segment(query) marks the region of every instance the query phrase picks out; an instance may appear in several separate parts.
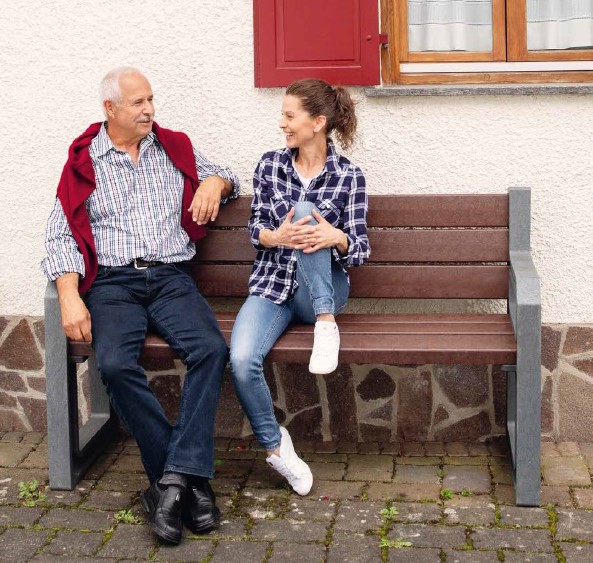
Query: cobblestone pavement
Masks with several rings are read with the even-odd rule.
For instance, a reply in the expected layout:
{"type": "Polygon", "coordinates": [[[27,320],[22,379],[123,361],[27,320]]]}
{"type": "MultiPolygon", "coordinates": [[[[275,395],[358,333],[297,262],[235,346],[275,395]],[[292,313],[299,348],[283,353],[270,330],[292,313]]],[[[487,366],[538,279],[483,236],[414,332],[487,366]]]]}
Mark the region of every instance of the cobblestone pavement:
{"type": "Polygon", "coordinates": [[[187,535],[179,547],[160,544],[147,527],[137,497],[146,484],[135,442],[127,437],[114,442],[73,491],[51,491],[47,486],[47,441],[42,433],[0,433],[0,562],[156,561],[271,563],[282,562],[449,562],[593,562],[593,443],[542,443],[542,507],[520,508],[513,506],[513,490],[506,449],[500,442],[485,444],[438,443],[368,444],[317,442],[295,444],[310,464],[316,480],[310,496],[298,498],[269,468],[252,441],[217,439],[217,472],[213,483],[224,518],[219,529],[205,536],[187,535]]]}

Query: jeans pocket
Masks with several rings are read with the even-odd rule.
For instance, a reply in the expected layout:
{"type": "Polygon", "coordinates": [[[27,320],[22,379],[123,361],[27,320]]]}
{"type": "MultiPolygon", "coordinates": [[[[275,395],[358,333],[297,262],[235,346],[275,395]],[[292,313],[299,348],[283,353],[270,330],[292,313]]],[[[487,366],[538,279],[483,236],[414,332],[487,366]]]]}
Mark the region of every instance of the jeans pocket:
{"type": "Polygon", "coordinates": [[[100,281],[108,278],[112,271],[112,267],[104,266],[99,265],[96,277],[95,276],[95,281],[100,281]]]}

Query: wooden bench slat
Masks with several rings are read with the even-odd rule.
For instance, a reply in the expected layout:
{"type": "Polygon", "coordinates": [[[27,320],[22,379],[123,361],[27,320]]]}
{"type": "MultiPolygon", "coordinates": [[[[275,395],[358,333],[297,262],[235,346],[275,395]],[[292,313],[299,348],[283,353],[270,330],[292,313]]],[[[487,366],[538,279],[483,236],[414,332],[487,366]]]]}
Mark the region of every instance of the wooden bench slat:
{"type": "MultiPolygon", "coordinates": [[[[390,196],[369,195],[369,206],[368,223],[369,227],[407,227],[505,227],[509,225],[508,204],[508,194],[399,194],[390,196]]],[[[221,207],[215,224],[208,226],[225,227],[246,227],[251,213],[250,207],[252,196],[246,195],[221,207]]]]}
{"type": "MultiPolygon", "coordinates": [[[[350,269],[351,283],[350,297],[390,298],[495,299],[505,299],[508,294],[508,266],[504,265],[479,266],[475,265],[402,265],[398,266],[369,264],[361,268],[350,269]]],[[[248,292],[247,284],[251,270],[251,265],[200,264],[193,267],[193,276],[202,294],[207,297],[236,297],[247,296],[248,292]]]]}
{"type": "MultiPolygon", "coordinates": [[[[509,260],[508,245],[508,231],[501,229],[482,229],[450,230],[369,230],[371,250],[370,262],[394,263],[403,262],[504,262],[509,260]]],[[[212,230],[207,237],[198,243],[197,257],[199,261],[226,262],[242,262],[253,263],[256,254],[247,230],[212,230]]]]}

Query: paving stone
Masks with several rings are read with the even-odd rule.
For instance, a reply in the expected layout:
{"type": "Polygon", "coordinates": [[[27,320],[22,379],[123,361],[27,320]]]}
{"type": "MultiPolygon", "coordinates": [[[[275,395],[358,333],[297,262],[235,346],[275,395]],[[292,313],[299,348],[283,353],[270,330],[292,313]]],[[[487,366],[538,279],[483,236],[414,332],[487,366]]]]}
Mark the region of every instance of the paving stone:
{"type": "Polygon", "coordinates": [[[391,505],[396,509],[398,513],[393,520],[396,522],[419,523],[429,523],[438,522],[441,518],[441,507],[434,503],[411,503],[395,502],[391,505]]]}
{"type": "Polygon", "coordinates": [[[491,481],[490,474],[487,468],[479,466],[458,466],[444,465],[445,476],[443,480],[443,488],[449,488],[456,492],[459,492],[465,489],[469,490],[474,493],[488,493],[491,488],[491,481]]]}
{"type": "Polygon", "coordinates": [[[344,440],[339,440],[337,444],[337,453],[343,453],[347,454],[352,453],[356,453],[358,449],[358,445],[357,442],[350,441],[344,440]]]}
{"type": "Polygon", "coordinates": [[[96,490],[117,491],[138,492],[146,489],[149,485],[149,481],[145,475],[132,474],[109,472],[107,472],[97,481],[96,490]]]}
{"type": "Polygon", "coordinates": [[[382,445],[382,453],[384,454],[397,456],[401,455],[402,451],[402,442],[383,442],[382,445]]]}
{"type": "Polygon", "coordinates": [[[395,524],[388,533],[389,540],[402,540],[412,542],[412,547],[429,548],[457,548],[466,545],[465,529],[460,526],[450,526],[440,527],[422,524],[395,524]]]}
{"type": "Polygon", "coordinates": [[[231,495],[242,487],[243,481],[240,479],[215,479],[211,481],[211,485],[216,495],[231,495]]]}
{"type": "Polygon", "coordinates": [[[404,442],[402,445],[402,455],[405,456],[421,457],[425,455],[423,444],[419,442],[404,442]]]}
{"type": "Polygon", "coordinates": [[[80,530],[105,530],[111,527],[113,523],[112,515],[106,512],[81,510],[77,509],[72,510],[61,508],[56,508],[51,510],[41,518],[39,523],[42,527],[53,528],[64,528],[80,530]]]}
{"type": "Polygon", "coordinates": [[[488,447],[482,443],[471,443],[467,445],[468,452],[470,456],[487,456],[489,453],[488,447]]]}
{"type": "Polygon", "coordinates": [[[237,561],[244,563],[261,563],[264,559],[268,545],[267,543],[243,542],[238,542],[220,541],[216,548],[210,563],[227,563],[237,561]]]}
{"type": "Polygon", "coordinates": [[[432,501],[437,502],[439,499],[439,494],[441,489],[440,485],[430,484],[398,484],[376,483],[371,483],[367,490],[367,495],[370,500],[393,500],[414,502],[415,501],[432,501]]]}
{"type": "Polygon", "coordinates": [[[227,460],[253,460],[258,456],[258,452],[251,450],[236,450],[225,451],[215,451],[215,458],[224,462],[227,460]]]}
{"type": "Polygon", "coordinates": [[[331,463],[309,462],[309,466],[313,474],[315,479],[330,480],[335,480],[339,481],[343,479],[345,472],[345,463],[331,463]]]}
{"type": "Polygon", "coordinates": [[[105,510],[117,511],[129,506],[132,496],[136,493],[126,493],[118,491],[100,491],[95,490],[90,492],[82,505],[85,508],[95,508],[105,510]]]}
{"type": "Polygon", "coordinates": [[[436,484],[440,483],[439,468],[434,466],[401,465],[396,468],[396,472],[393,481],[394,483],[417,484],[436,484]]]}
{"type": "Polygon", "coordinates": [[[244,518],[229,518],[223,517],[218,528],[207,533],[196,536],[189,535],[188,537],[207,538],[211,539],[224,538],[233,538],[238,539],[244,537],[247,525],[249,521],[244,518]]]}
{"type": "Polygon", "coordinates": [[[0,527],[10,525],[31,526],[40,516],[43,511],[39,508],[32,508],[18,507],[18,508],[6,506],[0,512],[0,527]]]}
{"type": "Polygon", "coordinates": [[[335,523],[335,530],[342,531],[351,531],[360,533],[364,533],[368,531],[377,531],[384,525],[384,518],[380,515],[380,511],[385,508],[385,502],[355,502],[343,501],[340,506],[337,513],[335,523]]]}
{"type": "Polygon", "coordinates": [[[18,443],[22,441],[26,433],[22,432],[5,432],[0,439],[0,442],[5,443],[18,443]]]}
{"type": "Polygon", "coordinates": [[[49,531],[25,530],[23,529],[9,528],[0,537],[0,561],[8,563],[27,561],[46,541],[49,535],[49,531]]]}
{"type": "Polygon", "coordinates": [[[557,512],[558,516],[557,531],[557,538],[562,539],[572,539],[583,540],[593,542],[593,512],[589,512],[581,510],[573,510],[559,509],[557,512]]]}
{"type": "MultiPolygon", "coordinates": [[[[457,457],[453,456],[448,456],[443,458],[444,465],[452,465],[475,466],[484,466],[488,465],[489,461],[489,456],[461,456],[457,457]]],[[[498,466],[501,462],[501,458],[495,458],[499,460],[497,464],[498,466]]]]}
{"type": "Polygon", "coordinates": [[[439,563],[442,561],[440,557],[440,550],[428,548],[421,549],[409,548],[389,548],[387,560],[389,563],[394,562],[407,562],[414,561],[414,563],[439,563]]]}
{"type": "Polygon", "coordinates": [[[540,453],[542,457],[557,457],[561,455],[555,442],[541,442],[541,449],[540,453]]]}
{"type": "Polygon", "coordinates": [[[500,512],[501,522],[505,525],[509,525],[519,527],[530,526],[528,527],[541,526],[546,527],[550,525],[548,512],[546,509],[529,507],[505,506],[500,508],[500,512]]]}
{"type": "Polygon", "coordinates": [[[315,452],[324,453],[333,453],[337,452],[337,442],[333,441],[321,441],[315,444],[315,452]]]}
{"type": "Polygon", "coordinates": [[[446,450],[445,446],[443,442],[424,442],[425,455],[430,456],[442,456],[446,455],[446,450]]]}
{"type": "Polygon", "coordinates": [[[89,533],[66,531],[59,531],[57,535],[49,546],[45,547],[43,551],[47,553],[62,556],[92,556],[98,548],[102,545],[104,534],[100,532],[87,532],[89,533]]]}
{"type": "Polygon", "coordinates": [[[581,454],[579,446],[577,442],[557,442],[557,447],[559,452],[561,456],[577,456],[581,454]]]}
{"type": "Polygon", "coordinates": [[[31,445],[36,445],[40,444],[43,440],[45,435],[43,432],[27,432],[22,438],[22,443],[33,444],[31,445]]]}
{"type": "Polygon", "coordinates": [[[147,560],[150,552],[154,551],[158,544],[156,537],[146,525],[137,525],[119,524],[111,537],[105,544],[98,554],[101,557],[117,557],[138,558],[147,560]]]}
{"type": "Polygon", "coordinates": [[[500,465],[491,467],[492,477],[492,482],[498,484],[502,484],[513,485],[513,476],[511,466],[505,465],[500,465]]]}
{"type": "Polygon", "coordinates": [[[378,536],[367,536],[360,534],[348,534],[336,532],[333,536],[332,541],[328,549],[327,563],[377,563],[381,561],[381,550],[378,536]]]}
{"type": "Polygon", "coordinates": [[[576,486],[591,485],[592,481],[587,466],[581,457],[551,457],[542,459],[542,472],[545,484],[558,486],[559,485],[576,486]]]}
{"type": "Polygon", "coordinates": [[[495,549],[510,548],[525,551],[535,551],[552,552],[553,550],[551,543],[551,534],[549,530],[519,529],[513,529],[495,528],[491,529],[483,528],[479,528],[472,531],[471,538],[476,549],[495,549]]]}
{"type": "Polygon", "coordinates": [[[591,563],[593,560],[593,544],[584,544],[568,543],[560,542],[560,548],[566,559],[566,563],[591,563]]]}
{"type": "Polygon", "coordinates": [[[362,442],[358,444],[358,453],[365,455],[372,455],[379,454],[381,450],[380,444],[377,442],[362,442]]]}
{"type": "Polygon", "coordinates": [[[256,520],[251,531],[251,536],[256,539],[268,541],[286,541],[299,543],[312,541],[323,542],[327,534],[327,523],[290,520],[256,520]]]}
{"type": "Polygon", "coordinates": [[[221,478],[227,479],[232,478],[244,480],[247,476],[246,485],[250,487],[265,488],[279,488],[288,487],[285,479],[277,472],[267,465],[265,461],[256,459],[254,463],[250,461],[246,462],[238,461],[228,465],[224,475],[217,473],[214,482],[221,478]],[[236,471],[232,466],[237,466],[236,471]],[[249,467],[253,466],[253,472],[249,467]]]}
{"type": "Polygon", "coordinates": [[[576,488],[572,490],[575,498],[576,498],[578,507],[583,508],[593,508],[593,489],[590,488],[586,489],[580,488],[576,488]]]}
{"type": "MultiPolygon", "coordinates": [[[[41,554],[36,556],[29,561],[36,563],[84,563],[86,562],[91,563],[91,562],[95,563],[98,561],[101,563],[116,563],[118,560],[114,558],[102,558],[98,559],[95,557],[84,557],[80,556],[72,557],[61,557],[57,560],[55,555],[41,554]]],[[[120,560],[122,563],[126,560],[120,560]]]]}
{"type": "Polygon", "coordinates": [[[445,446],[448,456],[468,456],[469,452],[467,444],[459,442],[446,442],[445,446]]]}
{"type": "Polygon", "coordinates": [[[437,467],[439,467],[442,462],[441,457],[431,456],[418,457],[410,456],[396,457],[396,471],[398,466],[405,465],[413,465],[417,466],[422,465],[431,465],[437,467]]]}
{"type": "Polygon", "coordinates": [[[541,488],[541,505],[546,506],[549,504],[566,507],[572,507],[573,502],[571,497],[569,488],[566,486],[549,486],[543,485],[541,488]]]}
{"type": "Polygon", "coordinates": [[[136,473],[141,473],[141,474],[145,472],[140,457],[135,455],[130,455],[120,454],[111,466],[109,470],[116,472],[122,472],[127,473],[131,472],[136,473]]]}
{"type": "MultiPolygon", "coordinates": [[[[99,457],[97,461],[92,465],[86,473],[84,477],[86,479],[99,479],[104,476],[106,472],[111,470],[114,464],[118,457],[117,454],[105,453],[99,457]]],[[[123,469],[123,471],[129,471],[124,469],[123,469]]]]}
{"type": "Polygon", "coordinates": [[[505,563],[520,563],[524,562],[535,563],[557,563],[558,560],[555,555],[551,554],[541,553],[531,553],[508,551],[505,550],[505,563]]]}
{"type": "Polygon", "coordinates": [[[375,456],[371,455],[361,455],[353,454],[349,456],[346,478],[348,480],[379,481],[391,481],[393,470],[393,460],[391,456],[379,455],[375,456]]]}
{"type": "Polygon", "coordinates": [[[19,467],[30,468],[46,468],[48,465],[48,455],[46,450],[37,450],[31,452],[19,465],[19,467]]]}
{"type": "Polygon", "coordinates": [[[7,467],[17,467],[29,454],[33,449],[34,445],[30,444],[4,442],[0,444],[0,466],[7,467]]]}
{"type": "Polygon", "coordinates": [[[337,502],[301,499],[295,498],[290,501],[287,508],[285,518],[296,520],[309,520],[328,521],[334,518],[336,510],[337,502]]]}
{"type": "Polygon", "coordinates": [[[587,454],[593,455],[593,442],[580,442],[578,445],[581,453],[584,455],[587,454]]]}
{"type": "Polygon", "coordinates": [[[77,505],[81,500],[84,493],[82,491],[75,489],[71,491],[54,490],[46,489],[44,493],[46,496],[46,500],[42,503],[45,505],[62,505],[71,507],[77,505]]]}
{"type": "Polygon", "coordinates": [[[468,497],[457,496],[450,500],[445,501],[444,508],[445,522],[448,524],[464,524],[474,526],[486,526],[495,522],[495,506],[489,496],[483,495],[473,495],[468,497]]]}
{"type": "Polygon", "coordinates": [[[337,463],[346,463],[348,458],[347,453],[334,453],[330,454],[326,453],[312,452],[314,453],[307,453],[303,454],[303,458],[307,463],[312,462],[337,463]]]}
{"type": "Polygon", "coordinates": [[[267,560],[267,563],[280,563],[295,562],[299,561],[303,563],[311,563],[322,562],[325,557],[326,549],[325,545],[314,544],[274,543],[273,550],[271,558],[267,560]]]}
{"type": "Polygon", "coordinates": [[[487,551],[465,550],[463,551],[446,551],[446,558],[447,563],[498,563],[499,561],[497,551],[487,551]]]}
{"type": "Polygon", "coordinates": [[[360,498],[364,483],[358,482],[348,482],[330,481],[314,480],[313,486],[308,498],[319,498],[325,500],[348,499],[360,498]]]}
{"type": "Polygon", "coordinates": [[[185,538],[179,545],[174,545],[162,543],[156,555],[156,559],[159,563],[188,562],[200,562],[214,551],[214,543],[211,541],[200,539],[185,538]]]}

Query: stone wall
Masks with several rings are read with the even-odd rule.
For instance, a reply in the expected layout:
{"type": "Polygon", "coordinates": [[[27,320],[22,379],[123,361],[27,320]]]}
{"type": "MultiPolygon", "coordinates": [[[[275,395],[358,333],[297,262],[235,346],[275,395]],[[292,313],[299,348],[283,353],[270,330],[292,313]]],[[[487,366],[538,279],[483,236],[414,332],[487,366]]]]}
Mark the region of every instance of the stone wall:
{"type": "MultiPolygon", "coordinates": [[[[420,366],[340,365],[336,372],[323,376],[312,376],[304,365],[270,364],[266,365],[266,375],[275,404],[278,420],[299,438],[349,441],[476,441],[504,433],[505,409],[505,375],[498,366],[458,366],[428,365],[420,366]]],[[[593,326],[544,325],[542,332],[542,434],[547,439],[593,441],[593,326]]],[[[44,332],[42,319],[34,317],[0,317],[0,431],[45,430],[44,332]]],[[[175,417],[183,371],[180,361],[146,362],[151,384],[171,417],[175,417]]],[[[228,372],[224,381],[217,421],[217,436],[238,437],[250,434],[250,429],[236,398],[228,372]]],[[[82,421],[87,415],[85,392],[86,373],[83,365],[79,373],[82,383],[79,397],[82,421]]]]}

